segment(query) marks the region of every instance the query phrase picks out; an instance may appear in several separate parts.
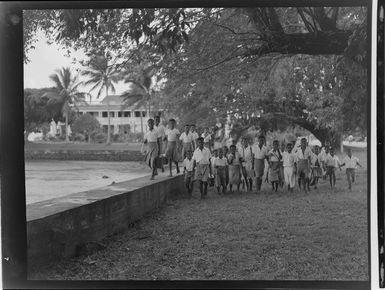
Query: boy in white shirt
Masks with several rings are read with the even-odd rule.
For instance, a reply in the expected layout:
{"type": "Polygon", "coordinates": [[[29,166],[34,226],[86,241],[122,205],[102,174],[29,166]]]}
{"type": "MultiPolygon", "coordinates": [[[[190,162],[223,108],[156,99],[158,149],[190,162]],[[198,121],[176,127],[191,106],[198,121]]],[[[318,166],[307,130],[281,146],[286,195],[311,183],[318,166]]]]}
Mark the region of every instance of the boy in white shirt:
{"type": "Polygon", "coordinates": [[[152,169],[152,173],[151,180],[153,180],[155,176],[156,174],[157,176],[157,168],[155,162],[156,158],[158,158],[160,150],[159,138],[158,131],[154,129],[154,120],[149,118],[148,123],[149,130],[145,133],[144,138],[144,144],[147,145],[145,160],[146,164],[152,169]]]}
{"type": "Polygon", "coordinates": [[[195,180],[199,181],[200,192],[201,194],[201,199],[205,198],[207,194],[208,177],[212,174],[211,168],[210,157],[211,159],[211,154],[210,150],[203,145],[203,139],[201,136],[198,140],[198,148],[194,151],[192,159],[194,160],[194,165],[193,169],[195,172],[195,180]]]}
{"type": "Polygon", "coordinates": [[[319,147],[320,146],[315,145],[314,150],[314,152],[311,157],[311,170],[312,180],[310,185],[314,186],[315,189],[317,189],[317,186],[319,178],[322,178],[323,174],[322,173],[322,169],[321,167],[323,158],[320,152],[319,147]]]}
{"type": "Polygon", "coordinates": [[[209,148],[207,149],[211,149],[210,143],[211,141],[211,134],[209,132],[209,128],[207,127],[203,129],[205,130],[204,131],[201,136],[202,137],[204,138],[204,147],[209,148]]]}
{"type": "Polygon", "coordinates": [[[170,119],[169,122],[169,127],[166,131],[166,137],[163,139],[168,141],[167,142],[166,156],[169,161],[169,168],[170,172],[169,177],[172,177],[172,164],[174,161],[176,168],[176,173],[179,174],[180,172],[178,164],[178,147],[177,142],[179,138],[180,133],[178,129],[175,128],[176,123],[175,119],[170,119]]]}
{"type": "Polygon", "coordinates": [[[227,185],[226,184],[226,173],[228,169],[228,164],[227,159],[223,154],[223,149],[221,148],[219,149],[218,150],[218,157],[216,157],[213,164],[215,169],[215,183],[217,190],[218,194],[220,194],[220,188],[222,185],[222,193],[225,194],[227,185]]]}
{"type": "Polygon", "coordinates": [[[184,171],[184,179],[186,188],[188,193],[190,197],[192,196],[193,188],[194,165],[194,161],[192,158],[192,151],[190,150],[189,149],[186,153],[186,158],[185,158],[183,163],[184,171]]]}
{"type": "Polygon", "coordinates": [[[197,131],[196,132],[196,128],[195,124],[191,124],[190,127],[190,131],[192,136],[194,149],[194,151],[196,147],[197,149],[197,140],[199,137],[199,135],[197,131]]]}
{"type": "Polygon", "coordinates": [[[302,138],[301,140],[301,144],[296,153],[297,161],[297,166],[298,172],[297,170],[299,188],[301,188],[301,181],[304,181],[304,186],[305,192],[310,190],[310,178],[311,168],[310,168],[312,152],[309,146],[307,146],[307,142],[306,138],[302,138]]]}
{"type": "Polygon", "coordinates": [[[335,171],[338,167],[341,171],[340,165],[340,162],[338,157],[334,154],[334,149],[330,147],[330,151],[329,156],[328,154],[325,161],[326,171],[326,175],[328,175],[329,176],[331,188],[335,187],[336,180],[335,171]]]}
{"type": "Polygon", "coordinates": [[[254,163],[254,156],[252,150],[250,145],[249,147],[249,141],[247,137],[243,137],[241,141],[242,145],[238,150],[239,153],[242,159],[242,164],[241,162],[242,170],[242,174],[244,177],[248,191],[252,191],[253,179],[255,178],[254,163]]]}
{"type": "Polygon", "coordinates": [[[294,187],[295,183],[296,160],[296,155],[292,151],[293,146],[292,143],[288,143],[287,146],[287,150],[282,153],[283,164],[284,172],[284,177],[285,183],[287,184],[289,192],[293,192],[294,187]]]}
{"type": "Polygon", "coordinates": [[[258,144],[253,145],[252,147],[252,151],[254,158],[254,169],[256,178],[256,182],[257,192],[261,190],[262,182],[262,178],[264,173],[265,165],[265,161],[268,157],[268,150],[266,146],[264,145],[265,143],[265,137],[261,135],[258,139],[258,144]]]}
{"type": "Polygon", "coordinates": [[[355,170],[357,167],[357,165],[362,168],[361,163],[360,165],[358,157],[352,156],[352,152],[351,148],[348,148],[347,151],[347,156],[343,159],[343,163],[339,166],[340,168],[344,166],[346,166],[346,174],[348,182],[349,189],[351,192],[352,187],[352,183],[356,182],[355,181],[355,170]]]}
{"type": "MultiPolygon", "coordinates": [[[[158,134],[159,142],[160,146],[159,153],[161,155],[165,153],[165,150],[166,144],[164,144],[164,139],[166,136],[166,132],[165,134],[166,129],[165,126],[162,125],[160,121],[160,116],[158,115],[156,115],[154,119],[155,121],[155,125],[154,127],[158,134]]],[[[161,169],[163,173],[164,171],[164,166],[162,161],[161,165],[161,169]]]]}
{"type": "Polygon", "coordinates": [[[179,139],[182,141],[182,158],[184,159],[186,156],[186,152],[189,150],[194,151],[193,144],[193,137],[190,131],[189,125],[185,125],[185,131],[181,134],[179,139]]]}
{"type": "Polygon", "coordinates": [[[232,191],[232,186],[235,185],[237,186],[237,190],[240,194],[241,174],[241,158],[239,154],[236,149],[236,145],[231,145],[230,148],[230,152],[227,157],[229,166],[228,168],[229,174],[229,188],[231,193],[232,191]]]}

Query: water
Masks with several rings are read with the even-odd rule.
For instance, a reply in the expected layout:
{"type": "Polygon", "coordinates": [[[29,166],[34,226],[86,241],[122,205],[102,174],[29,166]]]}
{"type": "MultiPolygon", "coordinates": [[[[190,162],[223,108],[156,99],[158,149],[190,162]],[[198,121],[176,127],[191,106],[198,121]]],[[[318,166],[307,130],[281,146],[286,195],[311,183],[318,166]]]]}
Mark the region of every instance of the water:
{"type": "Polygon", "coordinates": [[[145,176],[151,175],[151,169],[142,162],[119,162],[97,161],[67,161],[45,160],[27,160],[25,164],[26,198],[26,203],[28,204],[44,200],[63,196],[75,193],[89,190],[109,185],[113,182],[120,182],[145,176]],[[109,178],[102,178],[106,176],[109,178]]]}

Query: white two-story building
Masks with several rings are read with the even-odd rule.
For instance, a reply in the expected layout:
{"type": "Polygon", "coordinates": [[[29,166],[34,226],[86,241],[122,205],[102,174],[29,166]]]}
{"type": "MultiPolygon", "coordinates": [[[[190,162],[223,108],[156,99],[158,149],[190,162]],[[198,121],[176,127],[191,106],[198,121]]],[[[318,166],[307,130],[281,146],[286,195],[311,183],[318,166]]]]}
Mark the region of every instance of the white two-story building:
{"type": "Polygon", "coordinates": [[[114,134],[134,132],[141,132],[145,133],[148,129],[147,124],[148,119],[160,113],[159,111],[152,111],[150,112],[148,107],[134,105],[126,107],[123,106],[122,98],[118,95],[110,95],[102,100],[100,103],[94,104],[90,104],[86,103],[77,105],[80,114],[88,113],[95,117],[98,120],[102,127],[104,132],[107,132],[108,126],[108,118],[107,101],[109,102],[110,124],[112,133],[114,134]]]}

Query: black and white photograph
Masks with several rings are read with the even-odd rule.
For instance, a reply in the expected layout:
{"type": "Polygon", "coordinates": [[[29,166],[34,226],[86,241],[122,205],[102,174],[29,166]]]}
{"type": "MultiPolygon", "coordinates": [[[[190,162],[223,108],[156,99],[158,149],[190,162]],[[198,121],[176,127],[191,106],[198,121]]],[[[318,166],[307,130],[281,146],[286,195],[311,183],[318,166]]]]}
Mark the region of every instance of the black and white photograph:
{"type": "Polygon", "coordinates": [[[228,280],[370,282],[370,161],[370,157],[371,109],[370,67],[371,57],[371,5],[368,1],[354,2],[354,6],[335,4],[308,6],[287,4],[262,6],[256,1],[254,6],[214,6],[169,7],[80,7],[47,9],[43,7],[22,10],[23,42],[24,153],[27,269],[27,280],[73,281],[84,280],[122,281],[228,280]]]}

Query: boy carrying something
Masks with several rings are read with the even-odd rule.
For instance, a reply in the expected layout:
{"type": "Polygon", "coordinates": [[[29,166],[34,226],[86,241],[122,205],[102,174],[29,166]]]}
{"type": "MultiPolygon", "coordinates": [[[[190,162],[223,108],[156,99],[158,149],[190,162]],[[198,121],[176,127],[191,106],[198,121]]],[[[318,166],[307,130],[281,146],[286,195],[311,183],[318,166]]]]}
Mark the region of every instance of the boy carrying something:
{"type": "Polygon", "coordinates": [[[218,157],[214,159],[214,163],[213,163],[215,170],[215,183],[217,190],[218,194],[220,194],[220,188],[222,185],[222,193],[225,194],[226,192],[226,175],[228,168],[228,164],[227,159],[223,154],[223,149],[221,148],[219,149],[218,150],[218,157]]]}
{"type": "Polygon", "coordinates": [[[348,150],[347,148],[347,156],[343,159],[343,163],[340,166],[340,168],[344,166],[346,166],[346,174],[348,182],[349,189],[351,192],[352,187],[352,183],[356,182],[355,181],[355,170],[357,166],[357,165],[362,168],[362,166],[359,162],[359,160],[357,157],[353,156],[352,155],[352,151],[350,147],[348,150]]]}
{"type": "Polygon", "coordinates": [[[202,200],[207,195],[208,177],[212,174],[211,169],[211,162],[210,164],[211,153],[208,148],[204,147],[203,138],[201,137],[197,139],[198,144],[198,148],[194,151],[192,159],[194,160],[194,164],[193,169],[195,172],[195,180],[199,181],[199,186],[202,200]]]}
{"type": "Polygon", "coordinates": [[[186,157],[183,162],[184,172],[184,179],[186,188],[190,198],[192,196],[193,188],[194,165],[194,161],[192,158],[192,151],[190,150],[189,149],[186,153],[186,157]]]}

